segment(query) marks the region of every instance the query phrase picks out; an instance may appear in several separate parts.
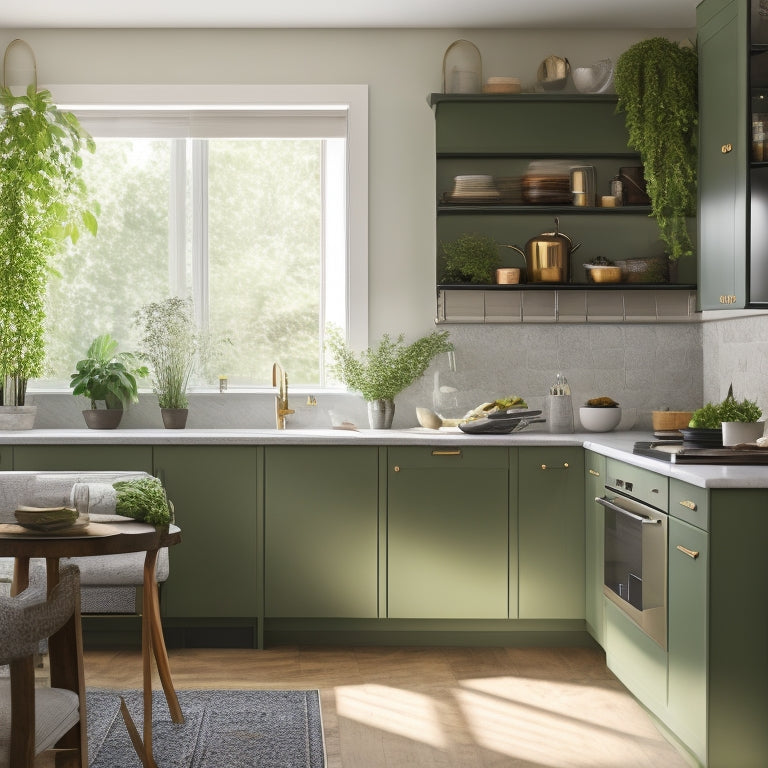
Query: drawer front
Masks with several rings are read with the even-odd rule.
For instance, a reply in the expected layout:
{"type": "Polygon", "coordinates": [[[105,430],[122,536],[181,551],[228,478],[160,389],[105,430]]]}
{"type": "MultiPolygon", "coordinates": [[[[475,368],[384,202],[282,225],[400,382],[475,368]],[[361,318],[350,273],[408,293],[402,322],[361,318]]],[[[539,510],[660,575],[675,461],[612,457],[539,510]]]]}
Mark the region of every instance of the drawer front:
{"type": "Polygon", "coordinates": [[[395,471],[400,471],[406,469],[443,469],[447,467],[464,468],[499,469],[507,469],[509,462],[508,448],[452,445],[447,444],[430,446],[396,446],[388,448],[389,467],[395,471]]]}
{"type": "Polygon", "coordinates": [[[694,486],[675,479],[670,479],[670,495],[669,514],[703,530],[709,530],[709,493],[707,489],[694,486]]]}

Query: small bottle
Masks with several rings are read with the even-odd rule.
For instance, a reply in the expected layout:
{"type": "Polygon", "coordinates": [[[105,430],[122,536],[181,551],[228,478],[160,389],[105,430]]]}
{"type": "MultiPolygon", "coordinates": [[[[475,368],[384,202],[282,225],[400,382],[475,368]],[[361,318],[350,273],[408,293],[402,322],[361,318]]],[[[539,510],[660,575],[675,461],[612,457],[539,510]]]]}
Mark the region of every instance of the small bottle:
{"type": "Polygon", "coordinates": [[[623,183],[620,176],[617,175],[611,179],[610,186],[610,194],[616,199],[615,205],[619,206],[623,205],[623,183]]]}
{"type": "Polygon", "coordinates": [[[226,392],[228,387],[228,379],[226,375],[219,375],[219,389],[220,393],[226,392]]]}

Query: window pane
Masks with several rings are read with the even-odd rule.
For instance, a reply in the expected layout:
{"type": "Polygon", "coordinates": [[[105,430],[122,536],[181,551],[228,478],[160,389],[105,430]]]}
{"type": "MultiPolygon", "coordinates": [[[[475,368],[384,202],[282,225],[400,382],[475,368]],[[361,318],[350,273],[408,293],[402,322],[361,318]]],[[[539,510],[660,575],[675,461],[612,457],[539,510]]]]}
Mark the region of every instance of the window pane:
{"type": "Polygon", "coordinates": [[[168,261],[168,209],[170,169],[170,141],[166,140],[97,139],[97,152],[84,157],[84,178],[89,190],[101,206],[98,236],[82,235],[77,244],[68,248],[55,265],[60,277],[52,276],[49,282],[47,306],[47,378],[34,383],[38,386],[66,386],[77,361],[83,357],[91,341],[100,334],[110,333],[119,341],[121,351],[135,348],[136,331],[132,326],[132,314],[145,302],[157,300],[169,294],[168,261]]]}
{"type": "Polygon", "coordinates": [[[244,140],[209,140],[208,145],[209,222],[208,227],[209,268],[209,323],[213,336],[228,336],[232,342],[222,366],[232,384],[271,385],[272,362],[280,360],[294,385],[317,385],[320,380],[320,341],[323,249],[322,141],[282,139],[244,140]]]}

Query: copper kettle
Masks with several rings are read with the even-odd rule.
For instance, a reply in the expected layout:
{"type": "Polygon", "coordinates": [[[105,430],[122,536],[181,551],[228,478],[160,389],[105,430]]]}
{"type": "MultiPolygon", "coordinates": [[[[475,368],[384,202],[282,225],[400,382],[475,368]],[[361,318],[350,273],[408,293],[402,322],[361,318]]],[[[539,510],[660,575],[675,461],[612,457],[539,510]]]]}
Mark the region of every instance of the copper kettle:
{"type": "Polygon", "coordinates": [[[559,219],[554,217],[555,231],[541,234],[530,239],[525,246],[525,254],[528,282],[535,283],[541,282],[548,283],[568,283],[570,279],[570,255],[580,247],[581,243],[574,244],[569,236],[559,231],[559,219]]]}

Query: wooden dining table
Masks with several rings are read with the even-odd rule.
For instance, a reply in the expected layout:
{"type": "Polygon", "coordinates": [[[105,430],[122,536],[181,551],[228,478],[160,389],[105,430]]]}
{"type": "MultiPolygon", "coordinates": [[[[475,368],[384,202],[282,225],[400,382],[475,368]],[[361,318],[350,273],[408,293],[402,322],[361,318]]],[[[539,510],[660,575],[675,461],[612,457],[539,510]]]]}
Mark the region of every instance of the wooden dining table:
{"type": "MultiPolygon", "coordinates": [[[[30,559],[45,558],[47,586],[49,593],[58,581],[59,564],[60,558],[97,556],[144,552],[142,629],[143,715],[143,742],[134,731],[131,738],[145,768],[157,768],[153,755],[152,738],[152,662],[153,656],[173,723],[183,723],[184,719],[173,683],[162,628],[156,572],[157,557],[160,549],[181,543],[181,529],[175,525],[156,526],[134,521],[104,524],[92,522],[82,528],[69,532],[41,533],[30,531],[14,524],[0,524],[0,557],[15,557],[12,594],[18,594],[28,586],[30,575],[30,559]]],[[[130,733],[133,725],[125,709],[123,713],[130,733]]],[[[51,657],[52,683],[56,687],[53,670],[58,667],[51,657]]],[[[57,651],[53,644],[48,651],[53,654],[57,651]]],[[[85,690],[80,690],[80,695],[85,697],[85,690]]]]}

